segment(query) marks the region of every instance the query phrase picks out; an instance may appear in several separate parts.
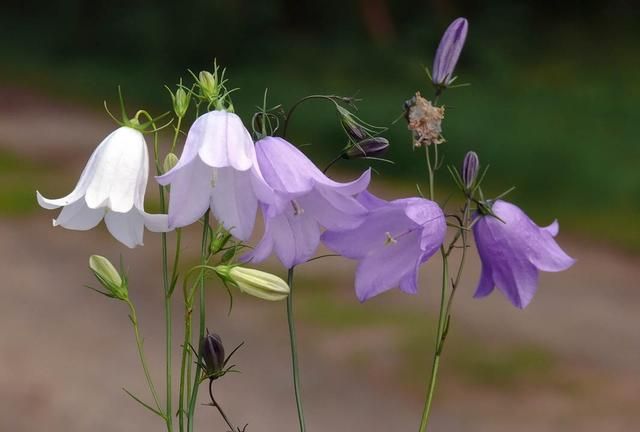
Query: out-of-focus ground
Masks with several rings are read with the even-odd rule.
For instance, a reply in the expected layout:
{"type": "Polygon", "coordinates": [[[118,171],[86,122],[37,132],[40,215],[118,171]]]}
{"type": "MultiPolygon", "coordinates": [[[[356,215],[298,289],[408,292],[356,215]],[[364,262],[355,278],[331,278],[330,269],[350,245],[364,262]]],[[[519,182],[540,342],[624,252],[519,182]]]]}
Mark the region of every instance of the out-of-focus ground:
{"type": "MultiPolygon", "coordinates": [[[[161,388],[164,358],[158,237],[146,232],[146,247],[126,251],[102,228],[83,233],[54,228],[49,223],[56,213],[35,208],[34,189],[54,198],[68,193],[92,149],[113,126],[100,114],[23,90],[0,89],[0,95],[17,102],[0,107],[0,265],[3,283],[0,304],[0,430],[16,432],[43,430],[54,432],[160,430],[162,424],[123,393],[122,386],[148,400],[125,307],[82,287],[94,283],[86,267],[89,254],[99,253],[116,261],[122,253],[131,279],[131,295],[138,306],[146,350],[157,385],[161,388]]],[[[433,430],[460,431],[632,431],[640,427],[639,257],[560,233],[559,242],[578,262],[569,272],[542,275],[538,296],[524,312],[514,309],[498,292],[483,301],[470,298],[480,269],[473,253],[460,291],[457,295],[452,326],[443,360],[441,379],[433,411],[433,430]]],[[[352,290],[354,264],[342,259],[328,258],[299,267],[295,289],[305,408],[309,430],[397,431],[418,428],[424,387],[430,366],[438,291],[438,259],[423,267],[420,294],[414,297],[394,291],[359,305],[352,290]]],[[[235,360],[243,373],[226,376],[215,389],[221,402],[234,422],[257,431],[295,430],[296,420],[291,384],[284,303],[268,303],[236,294],[232,316],[227,316],[228,299],[221,285],[210,283],[207,327],[221,334],[228,348],[245,341],[235,360]]],[[[199,430],[225,430],[212,408],[201,407],[198,414],[199,430]]],[[[410,185],[393,190],[378,179],[373,189],[387,196],[412,193],[410,185]]],[[[196,256],[199,243],[196,232],[186,234],[185,254],[196,256]]],[[[180,331],[180,296],[176,295],[175,348],[178,352],[180,331]]],[[[270,269],[283,273],[273,262],[270,269]]]]}

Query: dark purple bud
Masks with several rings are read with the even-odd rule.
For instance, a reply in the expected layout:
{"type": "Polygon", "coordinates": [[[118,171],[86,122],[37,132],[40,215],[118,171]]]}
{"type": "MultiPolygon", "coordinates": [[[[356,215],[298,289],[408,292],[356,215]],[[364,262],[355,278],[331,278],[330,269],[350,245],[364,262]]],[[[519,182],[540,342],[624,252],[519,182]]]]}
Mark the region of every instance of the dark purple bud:
{"type": "Polygon", "coordinates": [[[200,342],[199,353],[200,357],[204,363],[207,376],[213,376],[221,372],[224,368],[225,354],[221,339],[217,334],[212,334],[208,333],[200,342]]]}
{"type": "Polygon", "coordinates": [[[361,127],[356,123],[348,117],[344,117],[341,122],[346,132],[353,141],[358,142],[367,138],[368,136],[367,132],[361,127]]]}
{"type": "Polygon", "coordinates": [[[372,138],[368,138],[360,141],[356,144],[352,146],[345,152],[343,157],[346,159],[356,159],[368,157],[375,157],[383,155],[389,149],[389,141],[382,137],[374,137],[372,138]]]}
{"type": "Polygon", "coordinates": [[[467,190],[471,189],[475,182],[478,174],[479,166],[479,159],[476,153],[470,150],[465,156],[463,161],[462,172],[462,178],[464,186],[467,190]]]}
{"type": "Polygon", "coordinates": [[[432,75],[432,81],[435,85],[442,86],[446,86],[450,84],[453,77],[453,73],[466,39],[468,28],[468,21],[464,18],[457,18],[449,25],[442,38],[438,47],[434,61],[432,75]]]}

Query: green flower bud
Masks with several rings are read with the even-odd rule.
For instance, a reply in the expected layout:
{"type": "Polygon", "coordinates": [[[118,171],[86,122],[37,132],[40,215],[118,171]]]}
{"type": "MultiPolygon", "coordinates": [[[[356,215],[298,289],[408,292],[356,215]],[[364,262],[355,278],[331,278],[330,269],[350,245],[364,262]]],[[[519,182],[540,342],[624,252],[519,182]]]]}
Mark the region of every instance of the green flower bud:
{"type": "Polygon", "coordinates": [[[128,297],[128,290],[126,278],[124,279],[117,270],[107,258],[97,255],[92,255],[89,260],[89,268],[103,287],[107,290],[110,297],[116,298],[122,300],[126,300],[128,297]]]}
{"type": "Polygon", "coordinates": [[[237,266],[227,266],[223,265],[216,268],[216,270],[221,277],[239,288],[243,292],[265,300],[275,301],[284,299],[289,295],[290,289],[286,282],[282,279],[272,274],[263,271],[237,266]]]}
{"type": "Polygon", "coordinates": [[[204,363],[206,375],[212,378],[219,376],[223,370],[225,361],[225,351],[220,336],[216,334],[210,334],[207,330],[207,335],[202,338],[199,347],[199,355],[203,362],[204,363]]]}
{"type": "Polygon", "coordinates": [[[219,229],[218,231],[212,233],[211,237],[210,250],[213,255],[219,252],[225,247],[232,236],[229,232],[223,229],[219,229]]]}
{"type": "Polygon", "coordinates": [[[198,83],[200,87],[202,96],[209,100],[215,100],[218,95],[218,83],[215,75],[207,71],[200,71],[198,79],[198,83]]]}
{"type": "Polygon", "coordinates": [[[168,172],[169,171],[174,167],[177,165],[179,159],[178,158],[174,153],[168,153],[165,158],[163,163],[163,167],[164,173],[168,172]]]}
{"type": "Polygon", "coordinates": [[[182,88],[178,88],[173,99],[173,105],[174,111],[179,118],[183,118],[185,116],[190,104],[190,94],[182,88]]]}

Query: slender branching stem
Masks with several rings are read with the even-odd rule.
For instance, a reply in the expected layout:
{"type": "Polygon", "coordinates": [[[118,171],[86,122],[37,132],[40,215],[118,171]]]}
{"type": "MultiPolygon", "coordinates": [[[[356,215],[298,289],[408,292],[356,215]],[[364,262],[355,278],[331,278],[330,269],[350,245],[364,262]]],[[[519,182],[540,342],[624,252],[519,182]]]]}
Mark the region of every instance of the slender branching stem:
{"type": "Polygon", "coordinates": [[[435,200],[434,183],[434,168],[431,162],[430,155],[429,146],[425,144],[425,153],[428,172],[429,188],[429,199],[433,201],[435,200]]]}
{"type": "Polygon", "coordinates": [[[164,413],[159,401],[159,397],[149,371],[144,353],[143,340],[140,334],[138,320],[136,310],[134,305],[128,298],[125,301],[129,307],[130,312],[129,316],[133,327],[136,341],[137,350],[144,373],[147,384],[154,400],[154,402],[158,412],[162,413],[164,417],[167,417],[167,413],[164,413]]]}
{"type": "Polygon", "coordinates": [[[283,127],[282,132],[282,136],[286,137],[287,132],[291,117],[295,111],[298,107],[298,106],[307,101],[315,99],[322,99],[330,101],[335,104],[338,96],[332,95],[309,95],[299,100],[292,105],[285,115],[283,127]]]}
{"type": "Polygon", "coordinates": [[[189,343],[191,339],[191,334],[192,314],[193,308],[192,304],[188,304],[185,297],[184,326],[184,339],[182,348],[180,380],[179,397],[179,409],[178,413],[179,421],[179,428],[181,432],[184,432],[184,420],[186,409],[185,404],[185,382],[189,382],[187,374],[187,362],[190,361],[190,356],[189,343]]]}
{"type": "Polygon", "coordinates": [[[301,399],[300,382],[297,347],[295,324],[293,314],[293,295],[294,289],[293,285],[294,273],[294,267],[291,267],[288,271],[288,284],[290,288],[290,292],[287,301],[287,317],[290,340],[292,367],[292,371],[297,412],[298,416],[300,432],[305,432],[306,429],[305,424],[302,401],[301,399]]]}
{"type": "Polygon", "coordinates": [[[334,159],[329,162],[327,166],[322,170],[323,174],[326,174],[327,172],[332,166],[343,158],[344,152],[340,152],[334,159]]]}
{"type": "Polygon", "coordinates": [[[419,431],[424,432],[428,424],[430,416],[432,403],[437,382],[441,353],[441,342],[446,330],[445,297],[447,290],[449,278],[448,265],[448,260],[442,252],[443,259],[442,280],[442,285],[439,316],[436,334],[436,340],[431,372],[431,376],[427,388],[427,392],[419,431]]]}
{"type": "Polygon", "coordinates": [[[209,379],[209,394],[211,399],[212,405],[216,408],[227,425],[230,429],[231,432],[233,432],[237,430],[233,425],[219,403],[218,403],[214,397],[213,392],[213,379],[209,379]]]}
{"type": "MultiPolygon", "coordinates": [[[[172,319],[171,294],[171,290],[169,278],[168,267],[167,234],[162,232],[161,237],[162,261],[162,275],[164,298],[165,336],[165,355],[166,377],[166,409],[165,407],[167,431],[173,432],[172,401],[172,319]]],[[[158,134],[156,126],[151,119],[154,130],[154,156],[157,174],[161,175],[161,164],[159,158],[158,134]]],[[[159,185],[160,204],[162,213],[166,213],[166,207],[165,190],[164,186],[159,185]]]]}
{"type": "MultiPolygon", "coordinates": [[[[195,408],[202,373],[201,364],[199,360],[196,365],[196,369],[190,394],[188,409],[188,415],[187,428],[188,432],[193,432],[195,408]]],[[[206,269],[202,268],[198,287],[199,293],[199,341],[204,337],[206,325],[206,302],[205,287],[206,269]]],[[[210,209],[204,214],[201,248],[201,266],[205,266],[209,255],[208,251],[209,243],[209,217],[210,209]]],[[[186,345],[192,341],[185,341],[186,345]]]]}

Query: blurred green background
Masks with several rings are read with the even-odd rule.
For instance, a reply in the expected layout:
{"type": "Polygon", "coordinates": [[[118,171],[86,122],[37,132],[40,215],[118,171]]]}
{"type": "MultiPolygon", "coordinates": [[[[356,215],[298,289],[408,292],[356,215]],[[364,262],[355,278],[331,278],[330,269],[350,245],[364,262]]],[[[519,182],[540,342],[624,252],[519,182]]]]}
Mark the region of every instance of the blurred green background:
{"type": "MultiPolygon", "coordinates": [[[[441,101],[448,107],[444,128],[446,163],[458,164],[466,150],[477,150],[483,163],[491,165],[487,189],[495,195],[514,185],[518,187],[511,197],[537,218],[559,217],[564,229],[639,250],[640,232],[636,222],[640,216],[640,149],[636,135],[637,118],[634,107],[640,97],[639,4],[629,1],[569,1],[550,4],[533,1],[336,1],[311,2],[277,1],[241,1],[149,2],[137,1],[58,1],[43,3],[34,8],[21,4],[4,6],[0,22],[0,48],[3,54],[1,79],[33,87],[98,108],[105,98],[115,106],[115,85],[122,85],[131,109],[140,106],[158,111],[168,110],[168,96],[162,85],[176,83],[180,77],[189,82],[188,69],[211,68],[213,58],[228,68],[231,86],[242,89],[233,97],[239,114],[248,119],[268,86],[270,103],[287,105],[312,92],[360,96],[360,116],[373,123],[386,126],[393,148],[389,155],[397,165],[378,167],[384,176],[414,181],[424,174],[423,163],[416,163],[403,119],[392,125],[402,112],[402,103],[418,89],[425,95],[433,94],[423,67],[430,66],[440,35],[453,18],[466,15],[470,22],[469,36],[457,70],[460,80],[473,85],[447,92],[441,101]]],[[[297,143],[313,143],[308,152],[321,161],[329,159],[344,143],[331,107],[320,102],[302,107],[293,123],[292,136],[297,143]]]]}

